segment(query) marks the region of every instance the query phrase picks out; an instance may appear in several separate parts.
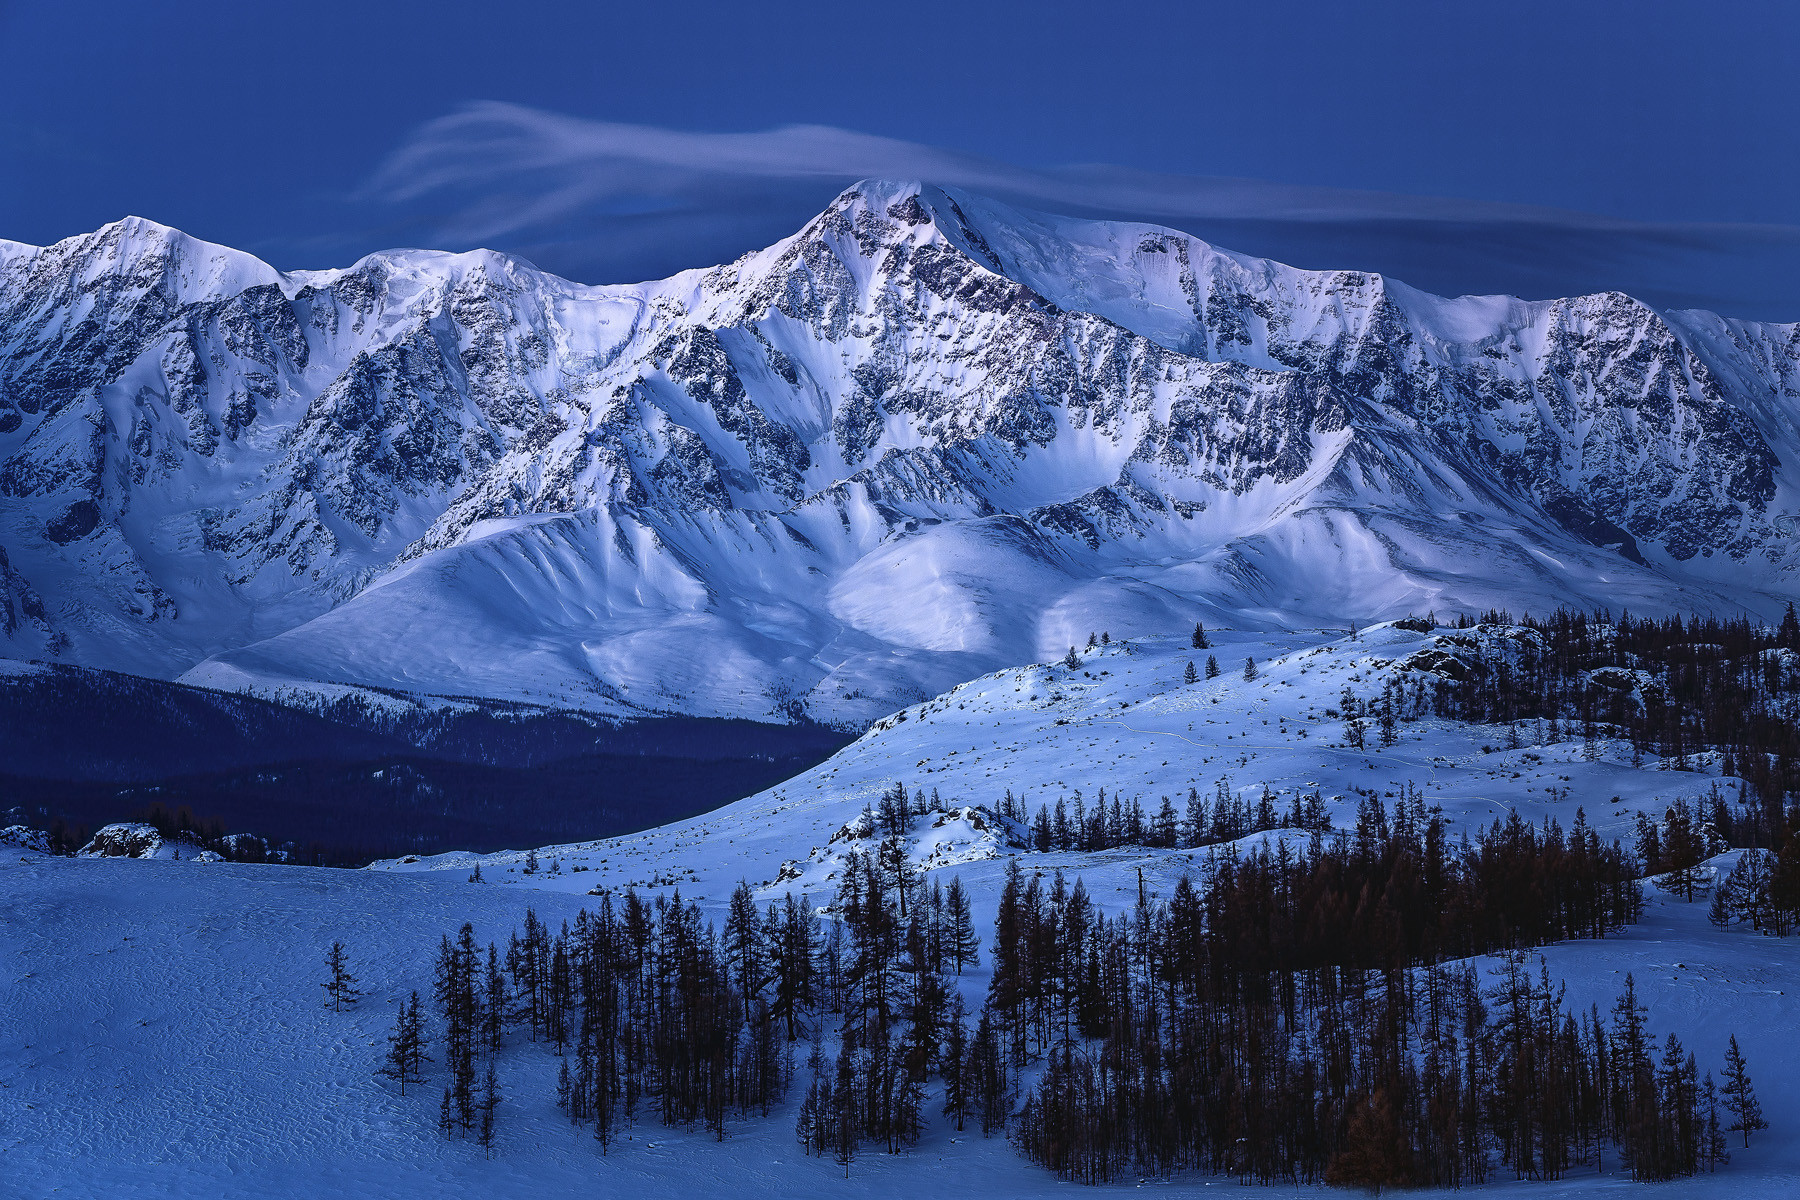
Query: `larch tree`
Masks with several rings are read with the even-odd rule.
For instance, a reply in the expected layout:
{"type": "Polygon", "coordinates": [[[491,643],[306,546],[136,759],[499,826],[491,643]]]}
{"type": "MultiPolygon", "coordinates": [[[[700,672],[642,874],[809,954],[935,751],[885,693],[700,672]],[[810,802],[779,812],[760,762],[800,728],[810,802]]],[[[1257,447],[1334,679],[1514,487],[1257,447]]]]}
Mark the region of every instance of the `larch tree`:
{"type": "Polygon", "coordinates": [[[1733,1118],[1728,1130],[1742,1133],[1744,1147],[1748,1147],[1751,1133],[1768,1128],[1747,1069],[1747,1065],[1734,1034],[1729,1041],[1726,1058],[1726,1067],[1722,1092],[1725,1107],[1733,1118]]]}
{"type": "Polygon", "coordinates": [[[346,1007],[354,1004],[361,994],[356,987],[357,979],[349,972],[345,947],[341,941],[334,941],[328,954],[327,965],[330,976],[321,986],[326,993],[326,1003],[335,1012],[341,1012],[346,1007]]]}
{"type": "Polygon", "coordinates": [[[399,1007],[394,1031],[390,1034],[388,1051],[380,1075],[397,1080],[403,1097],[408,1083],[423,1082],[422,1065],[428,1059],[424,1052],[425,1040],[418,993],[414,991],[399,1007]]]}

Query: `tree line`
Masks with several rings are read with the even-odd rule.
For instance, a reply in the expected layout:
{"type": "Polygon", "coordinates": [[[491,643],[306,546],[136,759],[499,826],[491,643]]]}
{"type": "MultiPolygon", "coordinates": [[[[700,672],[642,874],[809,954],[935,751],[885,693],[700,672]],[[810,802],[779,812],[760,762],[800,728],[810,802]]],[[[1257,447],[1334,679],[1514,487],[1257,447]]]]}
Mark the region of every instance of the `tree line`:
{"type": "Polygon", "coordinates": [[[1570,1011],[1542,968],[1533,980],[1522,952],[1557,938],[1602,936],[1639,915],[1631,856],[1617,845],[1602,847],[1583,821],[1570,834],[1511,818],[1452,848],[1438,819],[1365,799],[1356,832],[1293,854],[1286,844],[1217,857],[1198,883],[1182,878],[1168,900],[1110,918],[1094,914],[1081,886],[1012,876],[1001,901],[989,1006],[1013,1071],[1038,1074],[1012,1121],[1012,1135],[1027,1157],[1070,1179],[1096,1183],[1126,1175],[1202,1170],[1256,1182],[1457,1186],[1486,1180],[1497,1165],[1526,1178],[1558,1178],[1577,1167],[1622,1163],[1637,1179],[1670,1179],[1722,1164],[1735,1091],[1722,1098],[1674,1038],[1655,1046],[1630,983],[1611,1021],[1570,1011]],[[1485,988],[1474,966],[1445,967],[1445,959],[1505,951],[1498,980],[1485,988]]]}
{"type": "MultiPolygon", "coordinates": [[[[1164,898],[1141,881],[1136,905],[1110,916],[1092,902],[1081,879],[1031,872],[1010,860],[989,945],[980,944],[960,879],[943,887],[882,845],[846,855],[829,906],[790,894],[763,905],[740,883],[719,924],[678,895],[609,894],[554,931],[531,913],[505,946],[477,944],[469,925],[437,946],[432,1019],[415,992],[400,1008],[385,1071],[404,1087],[421,1082],[434,1052],[446,1072],[439,1127],[491,1146],[499,1094],[495,1064],[508,1039],[535,1041],[561,1057],[557,1103],[605,1152],[626,1126],[646,1118],[723,1137],[734,1120],[770,1114],[796,1092],[795,1135],[805,1150],[849,1167],[864,1150],[904,1151],[936,1115],[993,1136],[1005,1132],[1028,1159],[1076,1181],[1197,1169],[1262,1182],[1311,1181],[1363,1185],[1476,1183],[1500,1167],[1539,1179],[1616,1163],[1642,1179],[1673,1178],[1723,1164],[1726,1131],[1760,1127],[1742,1057],[1717,1089],[1672,1036],[1655,1043],[1631,983],[1609,1016],[1571,1011],[1541,968],[1534,977],[1523,952],[1561,938],[1606,936],[1640,914],[1632,855],[1587,827],[1532,826],[1515,816],[1459,839],[1411,792],[1393,805],[1364,794],[1354,829],[1292,831],[1251,850],[1210,849],[1164,898]],[[1449,959],[1505,954],[1494,983],[1449,959]],[[960,978],[985,960],[990,972],[984,998],[960,978]]],[[[897,788],[874,824],[898,822],[906,793],[897,788]]]]}
{"type": "MultiPolygon", "coordinates": [[[[1630,743],[1635,760],[1654,755],[1681,769],[1701,752],[1719,752],[1721,772],[1746,781],[1740,806],[1708,815],[1732,844],[1780,850],[1800,825],[1800,809],[1790,799],[1800,782],[1800,619],[1791,603],[1783,619],[1773,627],[1745,618],[1706,616],[1647,618],[1562,610],[1542,620],[1491,611],[1480,623],[1524,635],[1466,639],[1456,650],[1455,678],[1441,677],[1415,698],[1443,717],[1477,723],[1542,723],[1549,740],[1619,737],[1630,743]]],[[[1393,684],[1372,707],[1405,709],[1408,698],[1393,684]]]]}
{"type": "Polygon", "coordinates": [[[1164,795],[1156,812],[1147,814],[1138,796],[1127,800],[1116,791],[1109,802],[1105,787],[1099,788],[1091,811],[1080,789],[1075,789],[1072,799],[1060,796],[1053,804],[1040,804],[1034,812],[1008,788],[999,805],[999,814],[1019,827],[1026,845],[1039,852],[1060,851],[1094,852],[1128,845],[1155,848],[1197,848],[1227,843],[1255,833],[1279,829],[1328,830],[1331,823],[1320,791],[1298,792],[1286,803],[1265,785],[1254,799],[1244,796],[1224,776],[1216,782],[1210,798],[1191,786],[1179,812],[1170,796],[1164,795]]]}

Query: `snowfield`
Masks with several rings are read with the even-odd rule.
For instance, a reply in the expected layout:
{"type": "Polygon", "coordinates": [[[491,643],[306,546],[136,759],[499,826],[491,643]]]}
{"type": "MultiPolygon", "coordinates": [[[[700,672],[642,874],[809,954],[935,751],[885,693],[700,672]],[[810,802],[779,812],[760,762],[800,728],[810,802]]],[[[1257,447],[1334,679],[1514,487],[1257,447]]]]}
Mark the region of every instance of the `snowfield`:
{"type": "MultiPolygon", "coordinates": [[[[865,1149],[846,1178],[833,1162],[805,1156],[793,1136],[792,1102],[770,1118],[737,1121],[724,1141],[643,1121],[604,1159],[586,1132],[575,1132],[554,1106],[555,1056],[515,1036],[501,1060],[504,1095],[495,1157],[436,1133],[436,1075],[404,1097],[376,1075],[398,998],[428,984],[436,936],[471,920],[480,939],[505,938],[530,904],[551,923],[574,914],[580,898],[417,875],[130,860],[31,859],[0,866],[0,1154],[0,1192],[19,1197],[498,1197],[588,1194],[650,1197],[840,1195],[947,1197],[1085,1195],[1023,1162],[1003,1139],[956,1133],[936,1119],[914,1152],[894,1157],[865,1149]],[[344,940],[367,996],[352,1011],[334,1015],[320,1003],[321,964],[332,939],[344,940]]],[[[1703,902],[1686,904],[1653,895],[1643,922],[1618,937],[1549,948],[1550,971],[1568,981],[1570,1003],[1607,1005],[1630,970],[1659,1033],[1673,1029],[1714,1070],[1731,1032],[1744,1043],[1771,1128],[1718,1175],[1654,1186],[1654,1196],[1792,1196],[1800,1186],[1800,1049],[1790,1034],[1800,1016],[1800,944],[1708,926],[1703,902]]],[[[1478,1193],[1552,1197],[1650,1189],[1613,1174],[1548,1184],[1496,1182],[1478,1193]]],[[[1235,1180],[1197,1176],[1151,1185],[1177,1191],[1237,1187],[1235,1180]]]]}
{"type": "MultiPolygon", "coordinates": [[[[792,889],[829,899],[831,866],[851,839],[832,839],[895,782],[937,794],[944,807],[980,809],[991,829],[967,833],[964,848],[952,852],[932,817],[914,819],[914,858],[927,866],[952,854],[972,861],[959,873],[998,880],[1004,848],[993,829],[1008,789],[1029,808],[1123,794],[1153,815],[1166,795],[1180,812],[1191,787],[1210,800],[1220,782],[1254,800],[1267,785],[1285,812],[1297,792],[1320,791],[1337,825],[1352,824],[1359,788],[1397,795],[1409,782],[1450,817],[1452,831],[1473,831],[1514,810],[1535,824],[1551,817],[1570,828],[1579,808],[1604,838],[1629,840],[1636,811],[1660,813],[1680,794],[1694,800],[1720,781],[1717,775],[1631,766],[1625,743],[1535,742],[1527,722],[1520,746],[1508,750],[1508,729],[1425,718],[1400,724],[1396,745],[1382,749],[1371,722],[1365,751],[1350,749],[1336,713],[1346,687],[1365,703],[1395,674],[1420,689],[1434,677],[1407,662],[1431,663],[1455,637],[1504,637],[1496,630],[1418,632],[1381,624],[1350,639],[1342,629],[1288,635],[1214,631],[1210,650],[1192,650],[1186,637],[1111,643],[1083,653],[1079,668],[1039,663],[984,676],[880,720],[863,737],[811,770],[758,795],[697,818],[628,837],[535,850],[546,866],[557,860],[562,874],[521,876],[525,850],[484,856],[453,854],[376,864],[374,870],[468,874],[479,861],[488,880],[569,892],[644,885],[677,874],[685,894],[722,903],[741,878],[777,894],[792,889]],[[1219,676],[1183,684],[1187,662],[1202,672],[1208,655],[1219,660],[1219,676]],[[1257,661],[1257,679],[1242,678],[1246,658],[1257,661]],[[787,863],[809,864],[776,884],[787,863]]],[[[1103,853],[1033,855],[1046,868],[1081,869],[1097,899],[1096,873],[1135,893],[1137,867],[1171,882],[1206,852],[1121,848],[1103,853]]]]}
{"type": "MultiPolygon", "coordinates": [[[[1252,795],[1318,790],[1341,825],[1364,787],[1396,793],[1410,783],[1467,830],[1512,810],[1570,825],[1579,806],[1604,837],[1626,837],[1632,813],[1733,784],[1713,772],[1634,767],[1616,746],[1534,740],[1508,750],[1506,730],[1405,721],[1392,748],[1350,749],[1334,710],[1345,687],[1367,698],[1390,677],[1454,651],[1453,637],[1504,637],[1496,630],[1417,632],[1382,625],[1352,640],[1339,630],[1272,636],[1215,632],[1213,649],[1194,652],[1183,638],[1115,643],[1083,654],[1078,668],[1042,664],[990,674],[893,715],[813,771],[701,818],[619,839],[538,849],[529,875],[526,851],[399,860],[355,872],[132,858],[55,859],[12,845],[0,859],[0,1192],[22,1196],[537,1196],[570,1193],[649,1197],[833,1195],[1078,1195],[1080,1190],[1026,1164],[1003,1139],[956,1133],[935,1117],[915,1151],[892,1157],[866,1147],[849,1171],[803,1154],[793,1134],[794,1097],[771,1117],[734,1120],[725,1140],[661,1127],[652,1112],[606,1157],[554,1107],[556,1057],[515,1032],[500,1060],[503,1098],[495,1157],[435,1131],[441,1064],[405,1096],[377,1074],[397,1001],[415,988],[428,996],[436,940],[470,920],[478,940],[506,940],[530,907],[555,928],[601,888],[676,891],[718,916],[740,878],[770,898],[792,889],[827,905],[846,849],[865,837],[862,808],[896,780],[938,795],[938,811],[913,819],[911,852],[937,882],[959,877],[971,892],[985,959],[999,883],[1010,854],[1027,869],[1079,875],[1102,908],[1128,907],[1140,886],[1160,895],[1209,852],[1124,847],[1096,854],[1031,852],[997,809],[1007,788],[1030,806],[1118,792],[1149,809],[1225,785],[1252,795]],[[351,1011],[334,1015],[321,1004],[324,955],[340,939],[367,996],[351,1011]],[[1213,654],[1219,677],[1184,684],[1184,666],[1213,654]]],[[[1800,943],[1710,926],[1703,899],[1684,904],[1650,888],[1644,921],[1613,938],[1552,946],[1543,953],[1573,1007],[1609,1006],[1630,971],[1658,1036],[1674,1031],[1715,1075],[1730,1034],[1744,1045],[1771,1128],[1718,1175],[1654,1186],[1656,1196],[1800,1195],[1800,943]]],[[[1579,1175],[1555,1184],[1496,1182],[1481,1191],[1541,1197],[1636,1192],[1627,1177],[1579,1175]]],[[[1144,1187],[1235,1188],[1233,1179],[1185,1176],[1144,1187]]],[[[977,967],[960,984],[978,1003],[987,975],[977,967]]]]}

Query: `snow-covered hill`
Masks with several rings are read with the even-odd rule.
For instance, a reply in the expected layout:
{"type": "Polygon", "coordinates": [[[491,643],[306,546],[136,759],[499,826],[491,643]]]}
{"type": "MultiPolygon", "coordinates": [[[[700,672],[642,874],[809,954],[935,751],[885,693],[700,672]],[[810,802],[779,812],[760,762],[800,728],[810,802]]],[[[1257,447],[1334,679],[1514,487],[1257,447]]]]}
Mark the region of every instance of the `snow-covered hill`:
{"type": "MultiPolygon", "coordinates": [[[[572,893],[674,881],[687,895],[723,904],[741,878],[774,896],[797,889],[826,902],[836,889],[834,870],[850,846],[875,844],[857,819],[896,783],[938,797],[931,813],[913,820],[912,857],[927,870],[951,866],[982,894],[995,894],[1007,854],[1030,850],[1023,827],[999,819],[1008,791],[1026,811],[1118,799],[1155,817],[1165,796],[1183,817],[1190,788],[1215,807],[1220,789],[1254,807],[1267,788],[1280,815],[1314,791],[1337,827],[1353,826],[1361,791],[1373,790],[1391,802],[1416,787],[1425,806],[1441,806],[1453,832],[1473,833],[1513,811],[1535,824],[1553,818],[1568,830],[1580,813],[1603,838],[1631,843],[1636,812],[1659,814],[1680,795],[1698,808],[1716,784],[1735,802],[1737,782],[1706,770],[1672,771],[1653,761],[1633,767],[1628,743],[1551,735],[1547,725],[1525,722],[1516,741],[1507,727],[1473,726],[1425,715],[1423,697],[1444,657],[1523,633],[1507,626],[1425,632],[1382,624],[1351,639],[1341,631],[1300,631],[1279,635],[1214,635],[1211,649],[1193,651],[1185,638],[1118,641],[1085,652],[1074,669],[1061,662],[1013,668],[973,680],[886,718],[820,765],[775,787],[694,819],[615,839],[533,850],[545,869],[525,876],[526,849],[491,855],[451,854],[378,864],[371,869],[468,875],[478,862],[489,880],[572,893]],[[1387,748],[1371,729],[1362,750],[1348,744],[1339,710],[1346,690],[1366,705],[1392,681],[1416,701],[1387,748]],[[1222,667],[1218,677],[1203,678],[1208,656],[1222,667]],[[1257,663],[1254,680],[1242,674],[1247,658],[1257,663]],[[1190,661],[1202,678],[1184,683],[1190,661]]],[[[1127,846],[1101,852],[1030,852],[1046,869],[1064,864],[1085,874],[1091,892],[1135,895],[1139,869],[1159,889],[1195,868],[1207,851],[1127,846]]]]}
{"type": "Polygon", "coordinates": [[[1274,630],[1421,611],[1580,604],[1773,611],[1794,591],[1790,547],[1800,500],[1800,328],[1657,312],[1618,293],[1547,302],[1431,297],[1370,273],[1301,271],[1228,253],[1167,229],[1054,218],[916,184],[862,183],[792,237],[729,265],[635,286],[581,287],[496,253],[384,252],[344,270],[288,273],[135,217],[44,249],[0,242],[0,632],[14,652],[255,691],[329,682],[582,708],[864,722],[1006,663],[1051,657],[1092,626],[1138,636],[1191,622],[1274,630]]]}
{"type": "MultiPolygon", "coordinates": [[[[829,904],[836,861],[861,835],[862,806],[895,780],[939,796],[936,810],[913,821],[911,850],[934,881],[963,880],[985,945],[1008,858],[1032,872],[1067,871],[1108,914],[1129,910],[1140,886],[1163,897],[1182,872],[1200,873],[1206,851],[1123,847],[1092,853],[1030,850],[993,810],[1009,787],[1030,806],[1107,792],[1154,807],[1163,793],[1232,791],[1319,792],[1340,822],[1358,787],[1398,793],[1411,783],[1466,830],[1510,809],[1571,824],[1580,805],[1604,836],[1623,833],[1630,810],[1732,784],[1712,771],[1634,767],[1611,744],[1524,738],[1508,750],[1503,731],[1421,719],[1402,721],[1394,745],[1344,746],[1342,722],[1325,714],[1347,688],[1362,697],[1480,643],[1518,636],[1508,629],[1413,631],[1381,626],[1356,640],[1311,630],[1273,638],[1223,637],[1207,652],[1173,641],[1114,643],[1084,655],[1079,667],[1032,665],[980,678],[890,717],[815,771],[710,815],[642,835],[537,851],[539,869],[526,875],[526,853],[440,856],[352,872],[155,860],[62,860],[12,853],[0,868],[0,1008],[0,1167],[32,1195],[59,1186],[85,1194],[288,1196],[334,1190],[421,1197],[459,1188],[487,1196],[538,1195],[561,1186],[645,1196],[819,1193],[928,1196],[1068,1194],[1069,1185],[1022,1163],[1004,1139],[957,1132],[935,1115],[912,1153],[859,1157],[847,1182],[836,1163],[807,1157],[793,1138],[793,1105],[735,1123],[725,1141],[641,1119],[606,1155],[554,1107],[556,1055],[517,1034],[502,1057],[504,1097],[496,1156],[436,1134],[437,1081],[404,1097],[376,1075],[397,1000],[430,984],[436,938],[470,920],[479,939],[506,939],[531,906],[555,927],[603,886],[694,898],[716,919],[740,878],[771,898],[792,889],[829,904]],[[347,1015],[319,1005],[324,953],[343,940],[367,998],[347,1015]],[[1184,666],[1211,653],[1227,671],[1186,684],[1184,666]]],[[[1800,1061],[1790,1036],[1800,992],[1800,945],[1707,924],[1705,907],[1651,891],[1644,921],[1611,938],[1548,947],[1547,968],[1577,1010],[1610,1004],[1629,971],[1658,1031],[1672,1031],[1707,1064],[1718,1061],[1731,1034],[1745,1043],[1772,1128],[1720,1173],[1658,1187],[1676,1196],[1787,1195],[1800,1185],[1800,1061]]],[[[1481,1192],[1559,1198],[1632,1187],[1620,1176],[1580,1173],[1553,1183],[1496,1181],[1481,1192]]],[[[987,982],[986,957],[957,983],[977,1003],[987,982]]]]}

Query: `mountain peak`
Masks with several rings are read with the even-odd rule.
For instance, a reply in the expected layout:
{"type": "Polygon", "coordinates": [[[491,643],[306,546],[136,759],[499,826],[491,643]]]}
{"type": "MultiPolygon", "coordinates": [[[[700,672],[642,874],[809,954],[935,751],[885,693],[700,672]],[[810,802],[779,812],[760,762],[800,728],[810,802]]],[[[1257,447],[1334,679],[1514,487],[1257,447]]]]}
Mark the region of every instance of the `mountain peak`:
{"type": "Polygon", "coordinates": [[[45,249],[67,262],[81,261],[80,273],[94,279],[111,274],[145,288],[159,279],[184,299],[204,295],[233,295],[250,287],[281,282],[282,273],[253,255],[222,245],[203,241],[167,224],[130,214],[87,234],[72,236],[45,249]]]}
{"type": "Polygon", "coordinates": [[[845,190],[800,232],[733,264],[643,285],[582,288],[495,253],[386,252],[347,270],[282,276],[257,260],[136,217],[36,254],[0,256],[0,533],[13,567],[0,597],[56,588],[97,616],[18,621],[9,641],[99,665],[183,672],[233,688],[336,682],[634,711],[863,721],[977,671],[1060,653],[1087,631],[1366,620],[1431,608],[1750,605],[1776,611],[1797,570],[1790,543],[1800,504],[1799,433],[1755,406],[1800,375],[1800,348],[1752,330],[1701,339],[1637,313],[1612,328],[1580,319],[1590,302],[1444,301],[1359,271],[1309,272],[1226,252],[1168,228],[1053,216],[913,180],[867,179],[845,190]]]}
{"type": "Polygon", "coordinates": [[[834,199],[832,207],[850,207],[858,204],[885,211],[888,207],[911,198],[917,198],[927,189],[923,181],[877,178],[865,178],[847,187],[834,199]]]}

